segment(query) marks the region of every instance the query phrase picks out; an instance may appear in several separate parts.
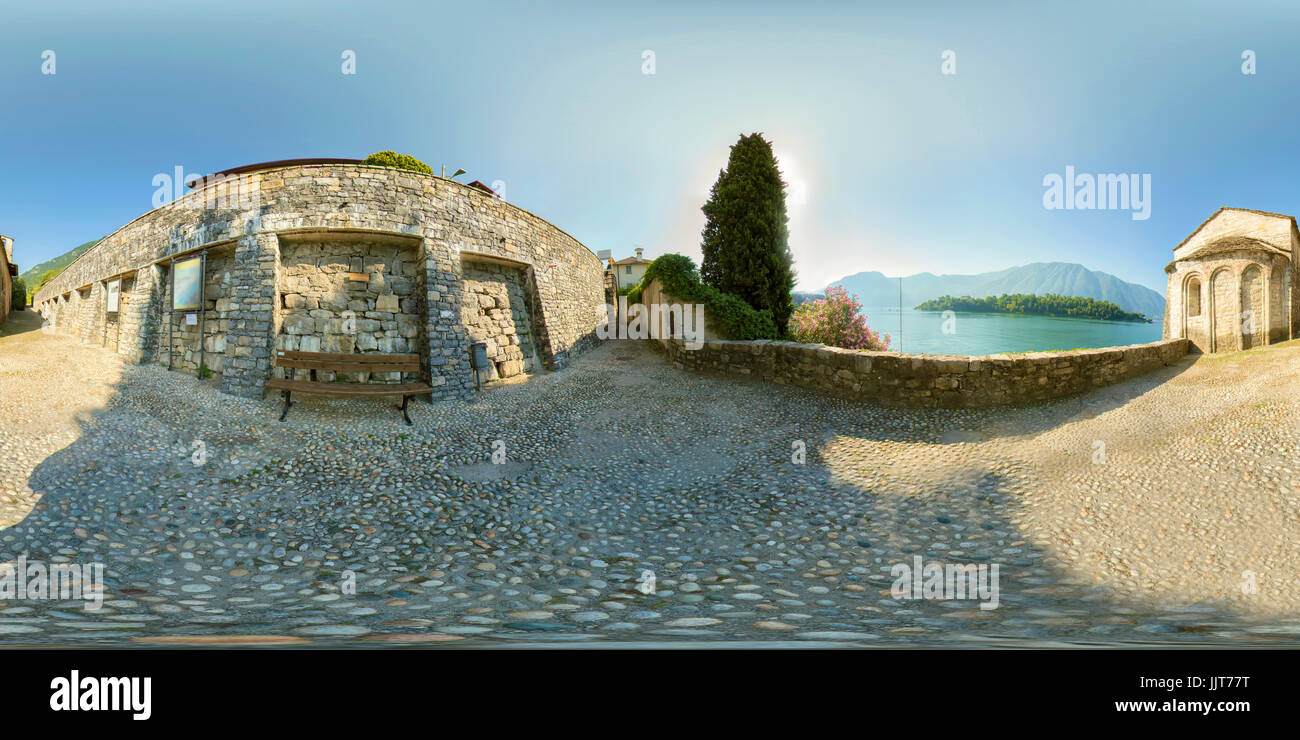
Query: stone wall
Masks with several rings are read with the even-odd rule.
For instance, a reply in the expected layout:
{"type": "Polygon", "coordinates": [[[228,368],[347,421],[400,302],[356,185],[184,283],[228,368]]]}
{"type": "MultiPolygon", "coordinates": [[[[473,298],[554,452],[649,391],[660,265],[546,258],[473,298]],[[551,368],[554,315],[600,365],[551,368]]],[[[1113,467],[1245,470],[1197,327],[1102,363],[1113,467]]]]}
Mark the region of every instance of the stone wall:
{"type": "MultiPolygon", "coordinates": [[[[233,249],[227,248],[209,252],[206,256],[203,311],[178,312],[169,318],[174,322],[168,334],[166,323],[169,317],[166,313],[161,314],[162,325],[157,338],[159,347],[154,351],[164,365],[169,361],[173,369],[197,375],[202,362],[212,376],[223,378],[226,368],[226,352],[227,338],[233,318],[229,299],[235,279],[233,249]],[[195,323],[189,324],[186,319],[187,313],[195,316],[195,323]],[[200,332],[202,332],[202,354],[200,343],[200,332]],[[167,343],[170,339],[170,351],[167,343]]],[[[171,306],[171,280],[167,279],[163,287],[163,306],[171,306]]]]}
{"type": "Polygon", "coordinates": [[[466,260],[462,270],[463,287],[461,321],[468,331],[470,342],[485,342],[490,366],[484,373],[487,380],[511,377],[538,370],[539,362],[533,339],[532,305],[536,302],[535,287],[530,284],[524,269],[500,263],[466,260]]]}
{"type": "Polygon", "coordinates": [[[0,236],[0,326],[5,323],[11,311],[12,293],[12,278],[9,273],[10,255],[12,248],[12,240],[7,237],[0,236]]]}
{"type": "Polygon", "coordinates": [[[693,333],[692,339],[697,342],[706,339],[719,339],[723,337],[711,326],[706,312],[703,317],[703,321],[696,321],[694,304],[685,303],[676,297],[663,291],[662,282],[656,279],[651,281],[642,292],[641,298],[647,330],[653,340],[656,336],[662,345],[666,346],[669,337],[684,337],[688,325],[693,333]],[[649,307],[658,307],[653,312],[649,307]],[[679,324],[678,320],[686,323],[679,324]]]}
{"type": "MultiPolygon", "coordinates": [[[[167,265],[171,258],[224,249],[232,255],[229,282],[221,284],[221,307],[213,306],[222,338],[204,338],[225,349],[218,360],[223,391],[258,397],[271,373],[271,354],[276,346],[302,345],[307,318],[311,318],[314,335],[329,341],[334,322],[344,318],[336,307],[320,307],[337,274],[316,283],[302,268],[305,245],[366,244],[360,272],[373,276],[363,292],[367,308],[355,318],[375,321],[356,342],[392,348],[405,347],[421,356],[424,379],[435,387],[434,397],[468,397],[475,390],[469,355],[470,332],[462,323],[463,264],[495,259],[516,265],[533,296],[531,341],[541,364],[550,369],[564,366],[570,356],[595,344],[605,279],[601,262],[591,250],[548,222],[490,194],[446,179],[388,168],[343,163],[280,167],[249,173],[240,198],[215,201],[210,184],[130,222],[82,255],[37,293],[34,304],[57,329],[94,343],[102,342],[103,306],[91,297],[96,285],[116,275],[134,276],[129,313],[122,314],[117,353],[132,361],[166,362],[167,265]],[[403,260],[389,263],[387,254],[395,239],[402,242],[403,260]],[[383,292],[369,290],[383,282],[383,292]]],[[[341,246],[325,266],[343,265],[341,246]]],[[[355,249],[346,255],[351,270],[355,249]]]]}
{"type": "MultiPolygon", "coordinates": [[[[316,352],[351,353],[420,354],[424,303],[418,283],[421,277],[418,241],[387,239],[382,241],[359,239],[330,241],[310,238],[282,242],[279,279],[280,313],[276,349],[316,352]]],[[[341,379],[363,382],[403,382],[399,373],[343,373],[341,379]]],[[[317,378],[329,381],[336,380],[335,373],[323,372],[317,378]]]]}
{"type": "Polygon", "coordinates": [[[879,401],[890,405],[953,408],[982,407],[1047,400],[1067,396],[1134,377],[1178,360],[1187,353],[1187,339],[1173,339],[1131,346],[1056,352],[978,356],[913,355],[885,352],[867,352],[789,342],[708,340],[697,350],[688,350],[681,339],[671,339],[665,345],[670,360],[677,368],[736,377],[747,377],[813,389],[856,400],[879,401]]]}

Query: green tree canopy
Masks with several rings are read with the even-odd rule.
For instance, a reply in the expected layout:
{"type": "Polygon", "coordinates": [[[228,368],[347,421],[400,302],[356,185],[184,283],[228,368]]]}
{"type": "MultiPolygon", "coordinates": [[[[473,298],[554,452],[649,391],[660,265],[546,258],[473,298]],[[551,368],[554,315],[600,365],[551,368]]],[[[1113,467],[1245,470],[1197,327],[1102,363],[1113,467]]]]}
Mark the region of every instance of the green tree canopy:
{"type": "Polygon", "coordinates": [[[702,237],[703,258],[700,271],[703,282],[724,293],[737,296],[758,310],[771,310],[776,325],[784,331],[793,310],[791,296],[795,281],[792,256],[788,244],[788,220],[785,201],[785,187],[770,143],[759,132],[741,137],[732,147],[726,168],[721,171],[702,210],[707,218],[702,237]]]}

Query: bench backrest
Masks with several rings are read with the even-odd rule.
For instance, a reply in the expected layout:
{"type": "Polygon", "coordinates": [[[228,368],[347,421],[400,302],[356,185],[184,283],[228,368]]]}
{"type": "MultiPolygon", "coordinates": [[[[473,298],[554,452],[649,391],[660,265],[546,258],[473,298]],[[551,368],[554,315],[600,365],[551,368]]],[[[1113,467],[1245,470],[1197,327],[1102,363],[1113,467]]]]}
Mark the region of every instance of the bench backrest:
{"type": "Polygon", "coordinates": [[[420,372],[420,367],[418,354],[384,354],[372,353],[362,354],[305,352],[297,351],[277,350],[273,365],[280,367],[339,372],[369,372],[373,373],[394,372],[420,372]]]}

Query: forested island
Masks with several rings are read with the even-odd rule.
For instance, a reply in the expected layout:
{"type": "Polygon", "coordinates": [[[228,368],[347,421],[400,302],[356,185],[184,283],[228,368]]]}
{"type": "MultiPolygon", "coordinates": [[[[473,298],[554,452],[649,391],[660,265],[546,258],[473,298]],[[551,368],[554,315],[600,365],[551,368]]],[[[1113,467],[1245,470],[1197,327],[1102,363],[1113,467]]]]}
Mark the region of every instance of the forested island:
{"type": "Polygon", "coordinates": [[[923,302],[915,308],[922,311],[954,311],[1036,315],[1145,323],[1153,323],[1143,314],[1126,312],[1114,303],[1076,296],[1017,294],[1003,294],[982,298],[943,296],[923,302]]]}

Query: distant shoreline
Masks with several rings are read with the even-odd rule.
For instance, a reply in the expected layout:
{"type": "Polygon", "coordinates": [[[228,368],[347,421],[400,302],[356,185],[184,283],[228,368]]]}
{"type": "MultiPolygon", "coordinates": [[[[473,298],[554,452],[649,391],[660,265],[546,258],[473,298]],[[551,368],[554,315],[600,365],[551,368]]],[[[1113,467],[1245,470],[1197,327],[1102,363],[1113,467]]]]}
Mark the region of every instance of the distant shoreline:
{"type": "Polygon", "coordinates": [[[1114,303],[1085,297],[1056,295],[1050,293],[1045,295],[1025,294],[1005,294],[980,298],[946,295],[925,301],[914,307],[919,311],[946,311],[1008,315],[1046,316],[1060,318],[1079,318],[1128,323],[1155,323],[1151,319],[1140,313],[1126,311],[1114,303]]]}
{"type": "Polygon", "coordinates": [[[1074,316],[1051,313],[1038,313],[1022,312],[961,310],[951,309],[925,309],[918,306],[912,310],[930,313],[941,313],[946,310],[952,310],[956,313],[963,314],[975,314],[1005,316],[1048,317],[1076,320],[1099,321],[1110,323],[1154,324],[1154,320],[1149,318],[1131,319],[1108,319],[1084,316],[1074,316]]]}

